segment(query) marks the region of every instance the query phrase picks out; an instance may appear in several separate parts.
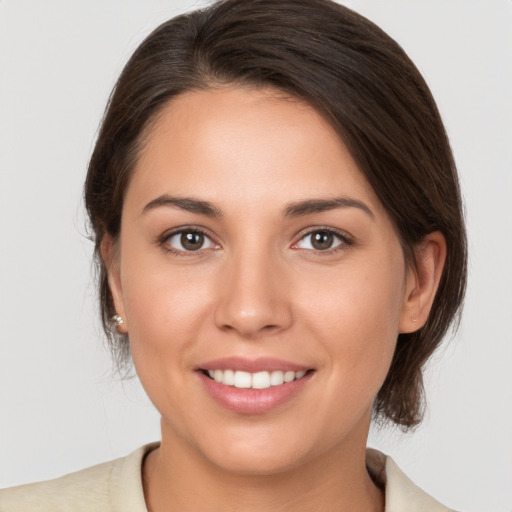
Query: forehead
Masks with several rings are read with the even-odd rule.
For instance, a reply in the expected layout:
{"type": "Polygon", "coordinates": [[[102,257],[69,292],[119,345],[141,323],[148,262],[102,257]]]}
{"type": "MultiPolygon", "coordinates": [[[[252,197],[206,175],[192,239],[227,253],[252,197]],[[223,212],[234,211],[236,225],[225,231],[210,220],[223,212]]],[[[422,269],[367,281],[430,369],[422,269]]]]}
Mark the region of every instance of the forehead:
{"type": "Polygon", "coordinates": [[[183,93],[166,104],[147,132],[134,174],[127,193],[127,200],[139,199],[141,203],[163,193],[176,195],[193,193],[207,200],[214,201],[237,197],[248,204],[257,203],[258,198],[270,206],[273,200],[282,202],[297,201],[315,197],[350,194],[373,204],[377,210],[381,205],[343,142],[329,123],[311,106],[295,98],[288,97],[272,89],[223,88],[183,93]]]}

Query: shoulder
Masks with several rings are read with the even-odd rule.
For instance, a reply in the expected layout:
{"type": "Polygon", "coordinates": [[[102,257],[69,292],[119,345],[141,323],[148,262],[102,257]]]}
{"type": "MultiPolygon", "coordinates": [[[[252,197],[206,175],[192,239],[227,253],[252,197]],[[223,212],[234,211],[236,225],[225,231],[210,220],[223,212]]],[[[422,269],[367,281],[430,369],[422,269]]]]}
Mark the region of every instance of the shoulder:
{"type": "Polygon", "coordinates": [[[76,511],[89,510],[97,510],[102,512],[108,510],[110,481],[113,472],[115,472],[122,458],[80,471],[72,473],[56,479],[14,487],[0,491],[0,512],[40,512],[53,510],[60,511],[71,510],[72,506],[76,511]]]}
{"type": "Polygon", "coordinates": [[[153,444],[144,446],[125,457],[101,464],[51,480],[0,490],[0,512],[63,512],[67,511],[80,512],[110,512],[128,510],[135,512],[146,512],[142,484],[141,469],[144,456],[157,445],[153,444]]]}
{"type": "Polygon", "coordinates": [[[374,479],[385,488],[385,512],[456,512],[445,506],[440,503],[410,480],[401,470],[392,458],[374,449],[367,449],[366,460],[368,469],[374,479]]]}

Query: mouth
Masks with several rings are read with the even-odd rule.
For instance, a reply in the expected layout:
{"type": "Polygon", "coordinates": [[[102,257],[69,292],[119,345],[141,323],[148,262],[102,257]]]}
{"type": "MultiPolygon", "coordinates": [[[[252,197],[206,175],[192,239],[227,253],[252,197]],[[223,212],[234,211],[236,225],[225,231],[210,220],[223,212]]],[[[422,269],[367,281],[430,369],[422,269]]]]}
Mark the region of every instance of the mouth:
{"type": "Polygon", "coordinates": [[[280,409],[283,405],[292,401],[303,394],[303,390],[308,388],[316,369],[279,359],[262,357],[257,359],[249,359],[237,357],[228,357],[203,363],[195,369],[206,392],[222,407],[239,414],[246,415],[257,415],[280,409]]]}
{"type": "Polygon", "coordinates": [[[202,369],[201,373],[207,377],[222,385],[242,389],[250,389],[261,390],[290,383],[304,378],[305,376],[313,371],[313,369],[296,371],[288,370],[260,371],[252,373],[251,372],[231,369],[209,369],[211,370],[202,369]]]}

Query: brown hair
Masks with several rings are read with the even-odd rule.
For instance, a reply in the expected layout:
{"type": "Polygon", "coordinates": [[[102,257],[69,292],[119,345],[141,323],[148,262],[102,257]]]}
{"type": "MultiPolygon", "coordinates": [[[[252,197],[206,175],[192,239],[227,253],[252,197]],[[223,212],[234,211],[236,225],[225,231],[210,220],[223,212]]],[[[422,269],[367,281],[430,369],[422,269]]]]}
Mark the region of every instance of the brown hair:
{"type": "Polygon", "coordinates": [[[109,321],[115,313],[105,265],[99,253],[100,242],[107,233],[115,240],[119,233],[124,194],[140,148],[145,130],[169,99],[185,91],[205,89],[221,84],[270,86],[307,102],[323,114],[337,131],[394,222],[408,262],[414,266],[413,249],[427,234],[437,230],[442,231],[447,243],[447,259],[437,294],[427,324],[417,332],[399,335],[395,354],[387,377],[374,403],[374,415],[408,428],[421,422],[423,407],[422,368],[460,311],[466,284],[466,239],[457,174],[448,140],[437,107],[423,78],[399,45],[373,23],[347,8],[328,0],[223,0],[207,8],[176,17],[164,23],[146,38],[127,63],[111,95],[89,166],[85,187],[85,201],[95,239],[96,260],[99,267],[101,308],[104,329],[119,360],[127,360],[129,341],[113,334],[109,321]]]}

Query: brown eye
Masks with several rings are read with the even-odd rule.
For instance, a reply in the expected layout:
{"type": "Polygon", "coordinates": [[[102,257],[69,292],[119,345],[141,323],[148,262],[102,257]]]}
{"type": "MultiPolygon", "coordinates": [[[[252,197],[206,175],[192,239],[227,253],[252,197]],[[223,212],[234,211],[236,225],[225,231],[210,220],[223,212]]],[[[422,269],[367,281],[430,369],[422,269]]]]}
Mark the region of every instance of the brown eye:
{"type": "Polygon", "coordinates": [[[195,230],[181,230],[183,231],[176,232],[169,236],[164,240],[164,244],[171,247],[175,251],[183,253],[215,248],[218,246],[203,232],[195,230]]]}
{"type": "Polygon", "coordinates": [[[333,244],[334,238],[333,234],[328,232],[316,232],[311,235],[311,244],[314,249],[319,250],[325,250],[331,248],[333,244]]]}
{"type": "Polygon", "coordinates": [[[327,230],[316,230],[318,231],[313,231],[303,236],[297,244],[298,248],[317,251],[324,251],[335,248],[344,244],[348,244],[348,241],[342,236],[327,230]]]}
{"type": "Polygon", "coordinates": [[[204,242],[204,238],[205,238],[203,234],[198,232],[183,232],[181,235],[180,240],[182,247],[186,250],[190,251],[194,251],[202,248],[204,242]]]}

